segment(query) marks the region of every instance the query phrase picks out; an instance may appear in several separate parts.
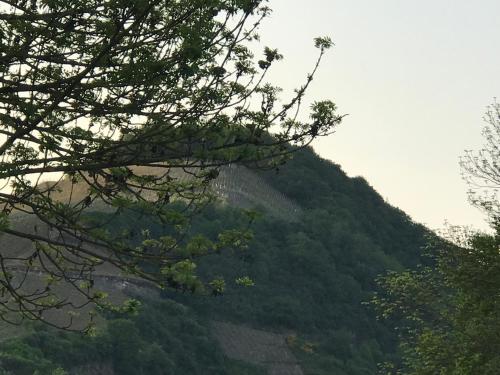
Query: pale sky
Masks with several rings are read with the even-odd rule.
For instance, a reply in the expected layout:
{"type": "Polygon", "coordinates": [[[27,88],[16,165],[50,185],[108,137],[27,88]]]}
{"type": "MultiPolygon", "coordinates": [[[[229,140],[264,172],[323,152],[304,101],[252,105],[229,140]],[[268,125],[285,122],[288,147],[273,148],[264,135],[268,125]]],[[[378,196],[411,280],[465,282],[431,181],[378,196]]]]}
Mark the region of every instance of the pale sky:
{"type": "Polygon", "coordinates": [[[465,149],[478,149],[482,144],[481,130],[486,106],[492,103],[494,97],[500,97],[500,0],[422,0],[418,1],[400,0],[269,0],[274,13],[265,22],[260,32],[263,44],[278,48],[286,59],[274,68],[270,80],[289,91],[301,84],[314,62],[316,54],[312,41],[315,36],[329,35],[336,45],[327,55],[308,94],[310,100],[332,99],[339,106],[339,112],[349,114],[335,135],[314,142],[314,148],[323,157],[341,165],[349,176],[363,176],[389,203],[404,210],[415,220],[434,229],[442,228],[445,220],[455,225],[469,225],[485,229],[483,215],[468,205],[466,196],[467,186],[461,179],[458,159],[465,149]]]}

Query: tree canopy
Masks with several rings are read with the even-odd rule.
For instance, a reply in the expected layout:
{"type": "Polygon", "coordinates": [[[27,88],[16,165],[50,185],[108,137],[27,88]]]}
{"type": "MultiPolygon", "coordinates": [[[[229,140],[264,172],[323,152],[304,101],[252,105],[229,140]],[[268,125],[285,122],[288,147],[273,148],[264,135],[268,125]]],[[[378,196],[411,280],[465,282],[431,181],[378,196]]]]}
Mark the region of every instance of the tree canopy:
{"type": "Polygon", "coordinates": [[[498,195],[498,189],[500,189],[500,104],[496,101],[488,107],[484,119],[485,123],[482,132],[485,142],[482,148],[476,151],[471,150],[467,150],[459,162],[463,171],[463,175],[470,187],[469,194],[470,202],[475,206],[483,210],[493,224],[500,219],[500,205],[498,195]]]}
{"type": "Polygon", "coordinates": [[[240,163],[259,168],[272,168],[285,161],[293,146],[303,147],[316,137],[331,133],[342,118],[331,101],[315,102],[310,109],[309,122],[299,121],[297,115],[303,98],[324,53],[333,44],[329,38],[317,38],[318,58],[311,72],[287,102],[279,99],[280,88],[266,81],[266,72],[283,57],[276,49],[265,47],[261,59],[255,58],[251,44],[258,40],[258,27],[271,10],[260,0],[132,0],[25,0],[12,2],[1,0],[0,5],[0,174],[4,187],[0,193],[0,231],[11,237],[29,239],[34,243],[32,252],[21,255],[4,247],[0,251],[0,318],[13,321],[23,318],[44,320],[45,312],[57,308],[74,309],[80,307],[58,295],[54,284],[67,283],[85,298],[80,306],[90,303],[101,304],[103,295],[94,289],[94,275],[100,266],[109,265],[113,273],[120,272],[151,282],[163,288],[174,287],[191,291],[208,289],[217,292],[222,285],[215,280],[204,287],[195,274],[195,258],[233,246],[242,246],[249,235],[247,231],[227,230],[213,242],[199,235],[188,235],[189,218],[213,198],[208,184],[217,177],[219,166],[240,163]],[[161,236],[153,237],[148,231],[137,228],[142,241],[130,241],[134,234],[127,231],[110,233],[104,223],[90,218],[88,213],[100,204],[116,214],[129,210],[152,216],[165,228],[161,236]],[[43,285],[25,288],[27,275],[35,272],[45,275],[43,285]]]}
{"type": "MultiPolygon", "coordinates": [[[[499,202],[495,190],[500,180],[498,141],[500,133],[500,115],[498,103],[494,103],[488,110],[486,117],[487,122],[483,132],[486,142],[484,148],[478,152],[468,151],[461,161],[464,174],[471,187],[470,196],[471,202],[486,213],[492,232],[488,233],[476,232],[466,228],[450,227],[441,240],[430,242],[429,256],[432,262],[418,269],[391,273],[379,280],[381,291],[375,297],[373,301],[381,316],[391,319],[400,334],[403,359],[398,373],[412,374],[497,374],[500,370],[500,335],[500,300],[498,290],[500,279],[500,241],[499,202]]],[[[399,367],[392,364],[393,369],[399,367]]]]}

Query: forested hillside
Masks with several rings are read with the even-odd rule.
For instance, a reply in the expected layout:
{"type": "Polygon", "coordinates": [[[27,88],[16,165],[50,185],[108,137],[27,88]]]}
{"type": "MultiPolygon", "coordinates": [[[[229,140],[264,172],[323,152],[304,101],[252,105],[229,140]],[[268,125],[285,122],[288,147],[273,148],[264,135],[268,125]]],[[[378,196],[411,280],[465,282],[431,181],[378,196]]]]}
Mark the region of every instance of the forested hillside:
{"type": "MultiPolygon", "coordinates": [[[[226,292],[218,297],[170,291],[162,291],[162,301],[144,300],[138,316],[104,314],[109,321],[91,339],[75,334],[59,333],[39,326],[27,327],[25,336],[3,341],[0,345],[0,373],[20,375],[63,373],[91,374],[85,366],[91,363],[115,375],[142,374],[146,375],[175,374],[265,374],[266,369],[228,359],[215,339],[211,321],[223,321],[284,334],[290,347],[297,357],[304,373],[320,375],[333,374],[375,374],[378,363],[397,358],[395,334],[386,326],[376,321],[374,312],[364,303],[371,299],[376,276],[388,270],[396,270],[417,265],[428,230],[414,222],[400,210],[389,205],[361,178],[348,178],[339,166],[319,158],[310,148],[296,153],[293,160],[274,171],[256,171],[257,176],[299,208],[299,220],[286,220],[287,216],[267,215],[265,204],[254,207],[263,214],[251,226],[254,236],[247,249],[207,256],[199,263],[200,278],[223,277],[226,281],[226,292]],[[250,277],[255,285],[247,287],[238,286],[233,280],[244,276],[250,277]]],[[[238,209],[227,204],[208,207],[192,224],[191,232],[214,237],[223,229],[245,226],[249,218],[238,209]]],[[[154,234],[160,227],[128,212],[112,222],[109,230],[122,230],[126,228],[146,227],[154,234]]]]}

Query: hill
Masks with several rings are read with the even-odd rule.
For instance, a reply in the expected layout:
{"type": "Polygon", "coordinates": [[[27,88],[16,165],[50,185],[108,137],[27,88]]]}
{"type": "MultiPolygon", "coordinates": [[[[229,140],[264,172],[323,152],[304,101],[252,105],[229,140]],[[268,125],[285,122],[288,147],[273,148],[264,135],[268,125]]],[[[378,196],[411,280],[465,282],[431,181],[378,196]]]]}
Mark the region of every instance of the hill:
{"type": "MultiPolygon", "coordinates": [[[[136,374],[265,374],[272,370],[230,357],[216,321],[279,335],[294,354],[304,374],[344,374],[355,375],[376,373],[377,363],[397,357],[394,332],[375,320],[373,312],[365,305],[375,287],[374,278],[382,272],[415,266],[420,261],[420,248],[425,244],[428,231],[411,220],[404,212],[387,204],[363,178],[348,178],[339,166],[319,158],[310,148],[296,153],[294,159],[277,171],[253,171],[239,167],[223,172],[215,187],[228,204],[210,206],[193,222],[192,232],[215,236],[222,229],[245,224],[245,217],[234,205],[263,211],[264,216],[253,225],[254,239],[246,251],[206,257],[200,264],[200,277],[207,278],[220,275],[227,279],[227,292],[219,297],[184,295],[170,291],[162,292],[163,302],[148,298],[143,299],[144,310],[137,316],[105,316],[108,324],[96,338],[86,339],[73,335],[58,333],[32,326],[24,337],[4,342],[1,346],[0,363],[13,374],[31,374],[34,364],[28,365],[26,356],[35,354],[46,363],[45,369],[38,369],[42,375],[60,367],[68,371],[80,371],[90,361],[113,371],[118,375],[127,375],[132,367],[136,374]],[[255,283],[253,287],[241,288],[231,281],[241,276],[250,276],[255,283]],[[126,342],[133,342],[141,356],[127,356],[126,342]],[[128,336],[120,339],[109,335],[120,331],[117,327],[127,327],[128,336]],[[23,362],[27,372],[14,372],[23,362]]],[[[110,223],[110,230],[139,225],[139,219],[128,213],[110,223]]],[[[149,227],[152,232],[160,230],[153,222],[147,224],[142,220],[140,225],[149,227]]]]}

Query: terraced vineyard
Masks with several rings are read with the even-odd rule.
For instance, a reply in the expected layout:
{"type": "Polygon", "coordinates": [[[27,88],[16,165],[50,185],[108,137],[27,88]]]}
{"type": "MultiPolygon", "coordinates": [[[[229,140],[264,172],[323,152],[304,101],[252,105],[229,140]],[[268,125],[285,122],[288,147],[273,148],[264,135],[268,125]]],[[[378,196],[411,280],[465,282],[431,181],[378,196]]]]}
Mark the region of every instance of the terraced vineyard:
{"type": "Polygon", "coordinates": [[[226,355],[230,358],[247,362],[264,368],[268,375],[304,375],[297,360],[286,344],[287,335],[273,333],[249,328],[244,326],[220,322],[213,322],[215,336],[221,345],[226,355]]]}
{"type": "Polygon", "coordinates": [[[219,176],[212,183],[212,188],[224,201],[233,206],[245,208],[253,208],[257,207],[266,210],[270,214],[282,219],[290,221],[297,221],[302,210],[299,205],[290,200],[282,193],[271,187],[262,177],[245,167],[234,165],[229,165],[221,169],[219,176]]]}

